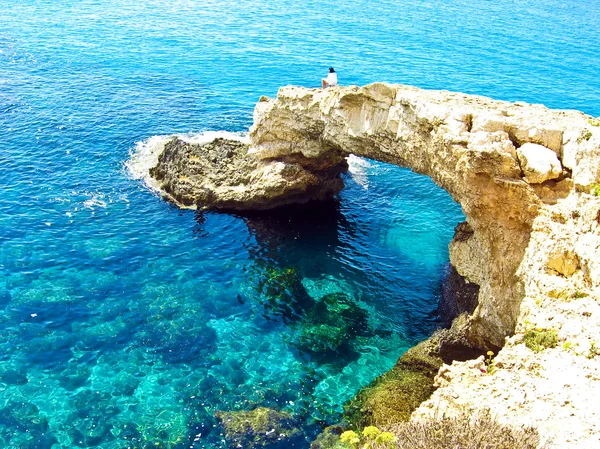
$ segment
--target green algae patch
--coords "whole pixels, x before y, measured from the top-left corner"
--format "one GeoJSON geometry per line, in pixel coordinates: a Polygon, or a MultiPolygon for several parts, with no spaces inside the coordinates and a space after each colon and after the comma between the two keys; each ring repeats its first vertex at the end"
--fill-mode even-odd
{"type": "Polygon", "coordinates": [[[344,429],[340,426],[330,426],[325,428],[311,444],[310,449],[348,449],[348,446],[340,440],[340,436],[344,433],[344,429]]]}
{"type": "Polygon", "coordinates": [[[264,271],[264,274],[258,285],[258,290],[261,294],[261,302],[266,315],[272,318],[279,318],[286,324],[292,324],[302,319],[308,311],[315,306],[315,301],[308,293],[302,283],[302,277],[296,269],[292,268],[267,267],[264,271]]]}
{"type": "Polygon", "coordinates": [[[259,407],[250,411],[233,411],[229,412],[217,411],[214,416],[221,422],[224,429],[225,437],[230,447],[242,447],[246,449],[258,449],[269,448],[284,444],[294,445],[303,439],[302,432],[298,429],[299,423],[288,413],[279,411],[264,407],[259,407]]]}
{"type": "Polygon", "coordinates": [[[438,345],[438,338],[434,336],[412,348],[401,357],[392,369],[375,379],[371,384],[364,388],[350,401],[344,407],[344,417],[350,428],[359,429],[369,426],[386,427],[395,423],[409,420],[412,412],[424,401],[429,398],[435,389],[433,385],[433,380],[443,362],[439,354],[438,345]]]}
{"type": "Polygon", "coordinates": [[[313,307],[308,311],[300,327],[300,334],[292,343],[304,352],[317,353],[335,352],[343,346],[350,343],[359,336],[368,335],[368,313],[343,293],[332,293],[325,296],[315,303],[313,307]]]}

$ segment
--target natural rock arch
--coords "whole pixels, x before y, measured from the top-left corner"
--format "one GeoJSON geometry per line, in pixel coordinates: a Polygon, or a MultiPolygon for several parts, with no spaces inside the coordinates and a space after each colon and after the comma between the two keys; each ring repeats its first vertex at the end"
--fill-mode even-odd
{"type": "MultiPolygon", "coordinates": [[[[324,90],[289,86],[281,88],[276,99],[261,97],[255,109],[249,144],[218,139],[205,145],[192,145],[176,138],[166,143],[151,174],[159,183],[164,195],[181,206],[233,210],[266,209],[282,205],[332,197],[344,187],[340,175],[347,167],[345,158],[351,154],[406,167],[431,178],[460,204],[466,217],[466,223],[460,224],[450,245],[450,262],[466,280],[479,286],[478,307],[460,330],[471,346],[482,348],[503,347],[505,337],[513,334],[519,316],[521,301],[526,293],[523,279],[532,278],[526,270],[546,270],[545,262],[534,260],[540,244],[529,245],[536,217],[553,215],[549,207],[575,192],[588,192],[599,179],[600,131],[597,120],[580,112],[551,110],[543,106],[492,100],[488,98],[444,91],[428,91],[408,86],[375,83],[364,87],[337,87],[324,90]]],[[[571,274],[579,268],[586,268],[585,275],[594,285],[600,283],[600,266],[589,257],[589,263],[582,264],[573,252],[549,256],[556,248],[546,245],[543,257],[554,257],[550,268],[560,273],[563,268],[571,274]]]]}
{"type": "Polygon", "coordinates": [[[586,189],[598,178],[598,167],[586,162],[590,154],[599,151],[591,141],[590,117],[578,111],[553,111],[542,106],[497,101],[481,97],[443,91],[427,91],[407,86],[377,83],[362,87],[335,88],[326,90],[291,87],[281,88],[276,99],[261,98],[255,109],[250,152],[262,160],[302,165],[311,170],[326,170],[342,163],[346,155],[353,154],[409,168],[418,173],[429,176],[462,206],[467,222],[459,226],[450,247],[451,262],[461,275],[480,286],[478,306],[464,330],[469,341],[478,347],[502,347],[505,337],[513,334],[524,292],[523,281],[518,271],[529,243],[532,225],[541,208],[567,196],[573,188],[586,189]]]}

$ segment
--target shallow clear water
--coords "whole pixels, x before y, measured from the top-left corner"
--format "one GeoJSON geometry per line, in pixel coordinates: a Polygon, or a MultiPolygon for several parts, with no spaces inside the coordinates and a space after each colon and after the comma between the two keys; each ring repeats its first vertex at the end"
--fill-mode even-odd
{"type": "Polygon", "coordinates": [[[594,1],[422,1],[392,2],[236,1],[66,1],[2,0],[0,14],[0,308],[0,446],[7,448],[224,447],[222,432],[214,418],[215,411],[245,409],[263,405],[290,412],[301,421],[308,441],[323,424],[337,421],[342,404],[372,378],[389,368],[403,351],[432,332],[438,324],[435,309],[453,227],[463,217],[456,203],[428,180],[398,168],[356,159],[339,200],[314,209],[246,216],[180,211],[162,201],[124,166],[132,153],[153,143],[152,136],[211,131],[242,132],[251,124],[253,105],[261,94],[272,95],[285,83],[317,87],[328,66],[335,66],[342,84],[362,84],[382,80],[539,103],[600,115],[600,59],[596,50],[600,5],[594,1]],[[324,296],[344,291],[353,310],[367,315],[367,326],[352,333],[336,351],[310,351],[302,341],[303,332],[332,318],[321,314],[324,296]]]}

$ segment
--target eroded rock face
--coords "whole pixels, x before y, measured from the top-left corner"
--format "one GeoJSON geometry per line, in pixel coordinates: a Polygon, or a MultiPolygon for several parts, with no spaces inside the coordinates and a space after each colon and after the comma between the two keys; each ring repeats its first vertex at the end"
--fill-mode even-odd
{"type": "Polygon", "coordinates": [[[450,244],[450,262],[468,282],[479,286],[478,304],[464,330],[466,338],[476,346],[496,349],[502,346],[505,338],[514,332],[524,291],[523,276],[517,273],[530,243],[532,225],[542,210],[576,192],[589,192],[600,177],[600,128],[591,125],[591,118],[580,112],[551,110],[543,106],[497,101],[487,98],[443,91],[427,91],[407,86],[376,83],[363,87],[338,87],[324,90],[293,87],[281,88],[276,99],[261,98],[255,109],[254,123],[250,131],[250,145],[223,151],[209,146],[195,147],[174,140],[168,145],[153,173],[162,180],[168,196],[183,205],[227,209],[266,209],[292,203],[331,197],[343,187],[339,175],[346,167],[343,157],[352,154],[399,165],[429,176],[462,206],[470,231],[450,244]]]}
{"type": "MultiPolygon", "coordinates": [[[[458,274],[478,292],[476,301],[469,297],[464,312],[447,332],[439,337],[439,356],[447,363],[456,358],[456,347],[467,353],[485,347],[494,349],[494,362],[488,359],[443,366],[438,376],[436,392],[412,414],[413,420],[488,408],[502,423],[535,425],[550,447],[593,447],[599,441],[600,355],[600,228],[600,128],[597,120],[576,111],[558,111],[523,103],[511,103],[444,91],[426,91],[411,87],[378,83],[363,87],[338,87],[325,90],[290,87],[281,88],[276,99],[261,98],[256,107],[250,145],[239,149],[240,161],[224,165],[246,167],[250,173],[206,179],[197,171],[197,183],[222,198],[207,204],[196,198],[191,201],[201,207],[261,209],[334,194],[342,187],[338,178],[345,155],[353,154],[403,166],[429,176],[461,205],[467,221],[459,226],[450,245],[450,259],[458,274]],[[530,329],[550,329],[557,334],[558,346],[535,353],[523,343],[523,335],[530,329]],[[320,189],[319,182],[330,182],[333,187],[320,189]],[[294,176],[283,175],[290,169],[294,176]]],[[[408,415],[421,398],[408,409],[397,408],[384,384],[403,383],[410,386],[414,376],[395,376],[396,368],[365,389],[354,401],[358,420],[381,415],[385,408],[408,415]]],[[[177,187],[177,178],[195,165],[178,156],[164,156],[173,173],[161,175],[166,189],[181,190],[181,199],[189,195],[187,186],[177,187]]],[[[422,384],[431,383],[436,366],[432,366],[422,384]]],[[[213,154],[197,148],[197,153],[213,154]]],[[[224,169],[216,160],[217,171],[224,169]]]]}
{"type": "Polygon", "coordinates": [[[576,188],[586,192],[599,177],[598,164],[593,164],[600,154],[600,132],[587,121],[591,118],[578,111],[553,111],[542,106],[497,101],[486,98],[442,91],[425,91],[414,87],[377,83],[363,87],[336,88],[327,90],[286,87],[280,89],[277,99],[270,100],[263,97],[256,106],[249,153],[264,161],[276,157],[279,161],[320,160],[330,154],[353,154],[399,165],[429,176],[461,205],[472,233],[452,242],[450,246],[451,262],[461,276],[480,287],[478,304],[465,329],[468,339],[479,347],[501,348],[505,337],[513,333],[524,293],[523,283],[517,272],[529,243],[532,223],[542,208],[565,197],[576,188]]]}
{"type": "Polygon", "coordinates": [[[199,144],[188,143],[176,137],[165,144],[164,149],[158,158],[158,164],[150,170],[150,175],[160,183],[163,196],[181,207],[192,208],[207,208],[225,210],[258,210],[269,209],[284,205],[331,198],[343,188],[343,182],[339,176],[347,167],[344,158],[337,158],[334,163],[323,165],[307,163],[302,165],[297,161],[280,162],[276,158],[265,161],[248,154],[249,145],[238,141],[219,138],[209,143],[199,144]]]}

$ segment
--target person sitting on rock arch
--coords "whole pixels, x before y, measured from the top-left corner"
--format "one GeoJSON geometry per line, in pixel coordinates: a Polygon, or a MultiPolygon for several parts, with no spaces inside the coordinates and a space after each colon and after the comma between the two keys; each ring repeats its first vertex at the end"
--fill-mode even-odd
{"type": "Polygon", "coordinates": [[[338,82],[337,78],[337,74],[332,66],[331,68],[330,66],[329,71],[327,78],[322,78],[322,88],[337,86],[338,82]]]}

